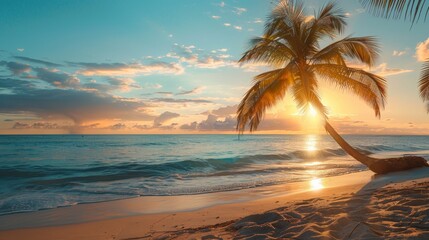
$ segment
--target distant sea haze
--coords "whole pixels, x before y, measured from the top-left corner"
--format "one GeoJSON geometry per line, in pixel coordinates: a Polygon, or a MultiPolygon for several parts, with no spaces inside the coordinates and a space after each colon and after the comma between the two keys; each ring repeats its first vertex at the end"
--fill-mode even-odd
{"type": "MultiPolygon", "coordinates": [[[[236,135],[56,135],[0,136],[0,214],[6,214],[72,205],[80,203],[105,201],[139,196],[196,194],[220,191],[226,191],[298,181],[302,181],[366,170],[364,166],[345,154],[329,136],[323,135],[254,135],[243,135],[239,141],[236,135]]],[[[359,136],[349,135],[344,137],[352,144],[368,154],[417,154],[427,158],[429,154],[429,136],[359,136]]]]}

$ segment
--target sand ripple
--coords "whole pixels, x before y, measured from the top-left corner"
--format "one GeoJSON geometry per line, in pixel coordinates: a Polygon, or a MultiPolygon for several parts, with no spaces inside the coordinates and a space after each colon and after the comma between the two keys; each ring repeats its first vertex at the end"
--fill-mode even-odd
{"type": "Polygon", "coordinates": [[[303,201],[286,203],[284,207],[278,208],[264,213],[252,215],[232,221],[212,226],[207,226],[194,229],[185,229],[173,232],[166,232],[158,234],[157,239],[272,239],[429,239],[429,182],[420,182],[412,181],[399,184],[392,184],[374,191],[362,190],[354,194],[346,194],[323,198],[314,198],[303,201]]]}

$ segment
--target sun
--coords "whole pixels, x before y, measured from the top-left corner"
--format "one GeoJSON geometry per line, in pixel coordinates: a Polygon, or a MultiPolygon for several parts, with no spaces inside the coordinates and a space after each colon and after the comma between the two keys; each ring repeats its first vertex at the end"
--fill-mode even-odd
{"type": "Polygon", "coordinates": [[[317,114],[317,112],[315,108],[310,104],[308,110],[308,114],[313,117],[315,117],[317,114]]]}

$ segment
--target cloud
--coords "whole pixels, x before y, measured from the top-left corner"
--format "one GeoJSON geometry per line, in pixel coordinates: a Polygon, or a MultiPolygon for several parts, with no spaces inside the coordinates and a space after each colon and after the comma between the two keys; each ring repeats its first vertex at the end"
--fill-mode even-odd
{"type": "Polygon", "coordinates": [[[386,63],[382,63],[373,70],[375,74],[382,76],[389,76],[396,75],[404,73],[412,72],[414,70],[396,68],[388,68],[386,63]]]}
{"type": "Polygon", "coordinates": [[[230,61],[226,61],[223,59],[219,57],[213,56],[207,56],[207,57],[199,59],[198,60],[193,66],[198,67],[196,68],[201,68],[214,69],[222,67],[231,66],[236,64],[230,61]]]}
{"type": "Polygon", "coordinates": [[[150,101],[157,102],[175,103],[211,103],[211,101],[202,99],[183,99],[165,98],[154,98],[150,101]]]}
{"type": "Polygon", "coordinates": [[[197,130],[210,131],[214,130],[225,131],[231,131],[235,130],[236,122],[235,118],[227,117],[223,120],[218,120],[218,117],[214,115],[209,114],[206,120],[201,121],[200,123],[194,122],[188,124],[184,124],[180,126],[180,129],[193,130],[197,130]]]}
{"type": "Polygon", "coordinates": [[[218,55],[216,50],[213,50],[209,53],[205,53],[201,50],[198,49],[193,45],[188,46],[184,45],[175,45],[173,51],[168,54],[168,57],[175,58],[179,59],[180,63],[184,63],[190,66],[198,68],[214,69],[222,67],[231,66],[235,66],[237,63],[224,59],[230,56],[223,53],[228,49],[219,49],[218,51],[223,52],[218,55]]]}
{"type": "Polygon", "coordinates": [[[36,89],[31,83],[21,80],[7,78],[9,79],[0,79],[0,90],[11,86],[12,93],[4,94],[0,94],[0,113],[7,113],[18,114],[20,113],[33,114],[43,119],[58,118],[68,118],[78,125],[84,122],[98,120],[112,119],[135,120],[153,120],[154,116],[148,114],[146,108],[148,106],[139,100],[115,97],[109,94],[91,91],[86,91],[71,89],[36,89]]]}
{"type": "Polygon", "coordinates": [[[406,54],[407,53],[404,49],[403,51],[398,50],[394,50],[392,54],[392,56],[401,56],[406,54]]]}
{"type": "Polygon", "coordinates": [[[32,71],[31,70],[31,66],[29,65],[16,62],[14,62],[0,61],[0,66],[6,66],[9,71],[11,71],[13,75],[17,76],[22,74],[23,73],[32,71]]]}
{"type": "Polygon", "coordinates": [[[79,88],[80,86],[80,80],[75,76],[64,72],[60,72],[60,71],[55,69],[51,70],[46,68],[33,68],[33,69],[36,73],[36,77],[39,79],[44,81],[56,87],[61,88],[79,88]]]}
{"type": "Polygon", "coordinates": [[[404,73],[413,72],[413,70],[407,69],[393,68],[389,68],[387,65],[387,63],[382,63],[377,66],[370,69],[365,65],[360,63],[347,63],[348,66],[353,68],[362,69],[366,71],[372,72],[374,74],[385,77],[388,76],[396,75],[404,73]]]}
{"type": "Polygon", "coordinates": [[[240,15],[248,10],[245,8],[235,7],[233,11],[235,13],[238,15],[240,15]]]}
{"type": "Polygon", "coordinates": [[[32,58],[20,56],[14,56],[14,58],[20,60],[32,63],[40,64],[44,65],[48,67],[58,67],[63,66],[63,65],[46,61],[32,58]]]}
{"type": "Polygon", "coordinates": [[[224,3],[223,1],[219,3],[220,8],[221,7],[225,7],[225,1],[224,3]]]}
{"type": "Polygon", "coordinates": [[[99,123],[95,123],[87,125],[82,125],[78,126],[74,125],[61,125],[57,123],[47,122],[24,123],[20,122],[15,122],[13,126],[12,125],[12,129],[35,129],[52,130],[52,129],[56,130],[60,129],[65,130],[70,133],[80,133],[85,129],[96,129],[100,125],[99,123]]]}
{"type": "Polygon", "coordinates": [[[118,130],[125,129],[127,126],[123,123],[118,123],[113,125],[112,125],[108,127],[109,129],[114,130],[118,130]]]}
{"type": "Polygon", "coordinates": [[[429,38],[426,39],[426,40],[417,44],[416,49],[416,54],[417,60],[422,62],[428,60],[429,56],[429,38]]]}
{"type": "Polygon", "coordinates": [[[165,91],[158,91],[160,92],[155,92],[155,94],[159,94],[168,96],[172,96],[173,94],[173,92],[165,91]]]}
{"type": "Polygon", "coordinates": [[[89,83],[84,84],[81,88],[96,90],[105,92],[107,91],[111,91],[118,90],[123,92],[127,92],[131,90],[132,89],[138,89],[142,88],[140,86],[136,84],[134,80],[130,78],[123,78],[107,77],[106,79],[108,83],[109,84],[103,83],[99,83],[95,81],[97,80],[93,80],[89,83]]]}
{"type": "MultiPolygon", "coordinates": [[[[236,131],[236,125],[237,121],[235,117],[230,116],[226,116],[223,120],[218,116],[211,114],[207,115],[207,119],[200,122],[194,122],[187,124],[180,125],[180,129],[192,130],[209,131],[215,131],[213,130],[222,131],[236,131]]],[[[267,118],[262,121],[258,129],[258,130],[263,131],[276,131],[280,130],[293,131],[300,131],[301,129],[299,122],[294,119],[276,118],[267,118]]]]}
{"type": "Polygon", "coordinates": [[[241,26],[234,26],[234,29],[239,30],[239,31],[243,29],[242,28],[241,26]]]}
{"type": "Polygon", "coordinates": [[[189,130],[197,130],[198,126],[198,123],[194,121],[194,122],[188,124],[184,124],[180,126],[180,129],[189,130]]]}
{"type": "Polygon", "coordinates": [[[224,26],[229,27],[232,25],[229,23],[224,23],[224,26]]]}
{"type": "Polygon", "coordinates": [[[263,20],[260,18],[255,18],[256,19],[252,22],[254,23],[258,23],[256,24],[263,23],[263,20]]]}
{"type": "Polygon", "coordinates": [[[69,62],[73,66],[83,67],[85,69],[78,70],[78,73],[87,76],[95,76],[93,75],[102,76],[127,76],[131,75],[144,74],[148,75],[153,74],[181,74],[184,72],[184,68],[180,64],[176,63],[156,62],[151,63],[146,65],[139,63],[132,63],[128,64],[124,63],[97,63],[75,62],[69,62]]]}
{"type": "Polygon", "coordinates": [[[13,126],[12,125],[12,129],[69,129],[73,126],[65,125],[60,125],[56,123],[44,122],[36,122],[31,124],[18,122],[15,122],[13,126]]]}
{"type": "Polygon", "coordinates": [[[222,17],[214,15],[211,17],[216,20],[220,19],[222,17]]]}
{"type": "Polygon", "coordinates": [[[172,119],[176,118],[180,116],[180,114],[167,111],[161,114],[157,117],[154,120],[153,126],[155,127],[159,127],[164,123],[172,119]]]}
{"type": "Polygon", "coordinates": [[[202,114],[206,115],[210,115],[211,114],[220,117],[226,117],[231,115],[235,115],[237,110],[238,105],[234,105],[230,106],[227,106],[216,109],[202,113],[202,114]]]}
{"type": "Polygon", "coordinates": [[[199,94],[207,87],[201,86],[188,91],[183,91],[176,94],[177,95],[184,95],[199,94]]]}
{"type": "Polygon", "coordinates": [[[17,48],[17,51],[22,52],[26,50],[23,48],[17,48]]]}

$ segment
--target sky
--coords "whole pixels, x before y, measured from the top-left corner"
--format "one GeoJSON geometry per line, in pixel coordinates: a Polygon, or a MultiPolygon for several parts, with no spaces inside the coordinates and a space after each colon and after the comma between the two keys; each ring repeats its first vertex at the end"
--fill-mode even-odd
{"type": "MultiPolygon", "coordinates": [[[[254,76],[271,68],[262,64],[250,64],[240,65],[236,62],[248,48],[250,39],[262,35],[264,23],[275,2],[271,0],[185,0],[179,1],[167,0],[127,1],[97,0],[30,1],[0,0],[0,89],[0,134],[70,134],[219,133],[235,133],[235,114],[237,106],[246,91],[250,87],[254,76]]],[[[376,36],[382,49],[379,61],[369,71],[385,77],[388,83],[387,104],[380,118],[376,118],[372,109],[356,97],[325,83],[321,82],[321,96],[329,111],[329,119],[341,134],[429,134],[429,116],[418,92],[418,80],[422,61],[429,56],[429,33],[426,23],[420,22],[412,25],[401,20],[388,20],[374,17],[365,11],[358,0],[336,1],[348,17],[347,31],[336,40],[348,36],[376,36]]],[[[292,98],[287,93],[285,99],[268,111],[257,133],[285,133],[294,134],[324,132],[319,116],[298,111],[292,98]]],[[[304,1],[309,17],[328,1],[322,0],[304,1]]]]}

